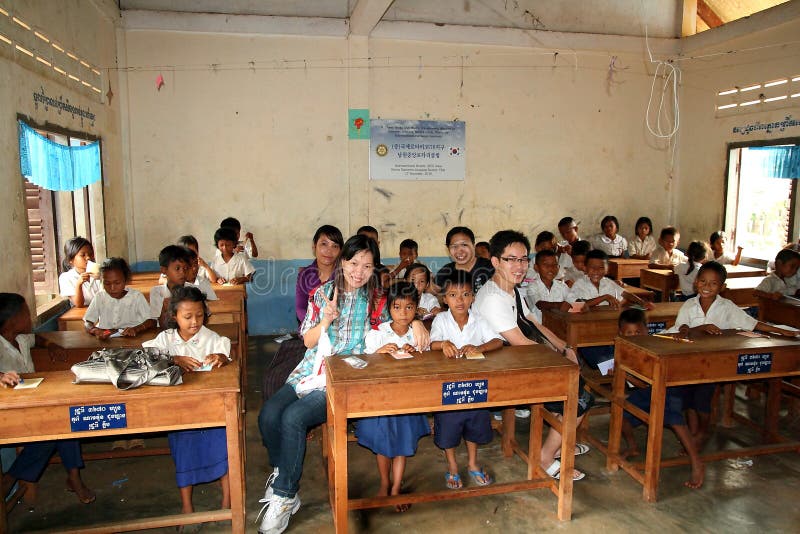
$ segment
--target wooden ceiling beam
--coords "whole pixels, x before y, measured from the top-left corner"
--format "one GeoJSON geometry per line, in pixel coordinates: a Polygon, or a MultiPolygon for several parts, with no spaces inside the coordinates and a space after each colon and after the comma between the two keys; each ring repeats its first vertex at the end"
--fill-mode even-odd
{"type": "Polygon", "coordinates": [[[705,22],[712,29],[720,26],[724,24],[724,22],[714,10],[707,4],[705,0],[697,0],[697,16],[705,22]]]}

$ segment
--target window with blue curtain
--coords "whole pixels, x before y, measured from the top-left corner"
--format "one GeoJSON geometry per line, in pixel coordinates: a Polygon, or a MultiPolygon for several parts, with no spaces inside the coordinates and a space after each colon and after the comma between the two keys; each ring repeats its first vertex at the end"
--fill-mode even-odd
{"type": "Polygon", "coordinates": [[[22,121],[18,121],[19,133],[20,166],[21,174],[32,183],[52,191],[74,191],[101,180],[100,146],[99,140],[84,146],[68,146],[57,143],[41,135],[22,121]]]}
{"type": "Polygon", "coordinates": [[[771,178],[796,179],[800,179],[800,146],[783,146],[751,147],[748,148],[760,157],[760,165],[763,176],[771,178]]]}

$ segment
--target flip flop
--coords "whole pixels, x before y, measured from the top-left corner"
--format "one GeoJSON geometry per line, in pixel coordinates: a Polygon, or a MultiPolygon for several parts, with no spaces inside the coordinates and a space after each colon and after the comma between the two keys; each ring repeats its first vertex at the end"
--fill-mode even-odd
{"type": "MultiPolygon", "coordinates": [[[[560,478],[560,469],[561,465],[559,460],[554,460],[554,462],[545,470],[546,474],[557,480],[561,479],[560,478]]],[[[576,469],[573,469],[573,481],[583,480],[586,474],[576,469]]]]}
{"type": "Polygon", "coordinates": [[[468,471],[471,477],[475,484],[479,486],[486,486],[491,485],[494,481],[490,475],[486,472],[484,468],[479,469],[481,470],[475,471],[468,471]]]}
{"type": "Polygon", "coordinates": [[[458,473],[453,474],[448,471],[447,470],[445,474],[446,486],[449,489],[460,489],[464,486],[458,473]]]}
{"type": "MultiPolygon", "coordinates": [[[[574,451],[574,456],[579,456],[588,453],[591,449],[587,444],[581,443],[576,443],[574,451]]],[[[554,456],[554,459],[560,459],[561,455],[561,451],[559,449],[554,456]]]]}

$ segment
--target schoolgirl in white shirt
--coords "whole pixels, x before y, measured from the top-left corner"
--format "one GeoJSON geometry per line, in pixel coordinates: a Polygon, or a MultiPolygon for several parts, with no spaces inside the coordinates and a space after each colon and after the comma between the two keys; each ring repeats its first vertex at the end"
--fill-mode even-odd
{"type": "Polygon", "coordinates": [[[694,283],[701,265],[706,262],[706,257],[708,253],[708,249],[704,243],[700,241],[693,241],[687,249],[687,261],[680,264],[675,268],[674,272],[678,276],[679,284],[684,300],[689,297],[695,295],[694,283]]]}
{"type": "Polygon", "coordinates": [[[93,299],[84,316],[85,327],[86,331],[102,340],[106,339],[118,328],[122,336],[133,337],[140,332],[155,326],[155,321],[150,318],[150,307],[142,293],[134,289],[127,289],[126,285],[130,282],[131,271],[126,261],[121,258],[108,258],[100,267],[103,290],[93,299]]]}
{"type": "Polygon", "coordinates": [[[219,228],[215,233],[214,238],[214,242],[220,253],[219,255],[215,257],[210,266],[217,277],[217,283],[226,283],[234,285],[243,284],[252,280],[252,275],[256,271],[245,254],[235,252],[236,242],[236,237],[235,230],[228,228],[219,228]]]}
{"type": "Polygon", "coordinates": [[[619,223],[616,217],[612,215],[607,215],[602,219],[601,224],[602,233],[595,235],[592,242],[593,249],[603,250],[608,257],[620,257],[624,256],[628,249],[628,241],[622,236],[617,233],[619,228],[619,223]]]}
{"type": "Polygon", "coordinates": [[[75,237],[65,242],[64,249],[63,272],[59,277],[59,288],[61,296],[69,297],[73,307],[84,307],[89,305],[94,297],[102,290],[102,286],[97,275],[87,272],[88,263],[95,260],[94,251],[91,242],[82,237],[75,237]]]}
{"type": "Polygon", "coordinates": [[[635,227],[635,235],[630,241],[628,247],[628,254],[631,259],[649,259],[657,245],[655,240],[652,236],[652,221],[647,217],[640,217],[637,221],[635,227]]]}

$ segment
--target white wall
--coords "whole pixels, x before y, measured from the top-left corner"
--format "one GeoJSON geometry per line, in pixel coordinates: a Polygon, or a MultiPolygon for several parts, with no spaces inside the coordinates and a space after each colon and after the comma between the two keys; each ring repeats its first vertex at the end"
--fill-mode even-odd
{"type": "Polygon", "coordinates": [[[334,223],[348,234],[367,222],[381,229],[384,255],[394,255],[401,239],[412,236],[420,242],[422,255],[445,255],[444,235],[453,224],[468,224],[482,240],[501,228],[515,227],[531,234],[554,227],[559,218],[570,213],[583,222],[584,235],[598,231],[599,220],[609,212],[619,217],[624,235],[630,235],[637,216],[648,214],[658,226],[668,222],[669,152],[646,135],[643,119],[651,82],[642,42],[636,53],[608,50],[553,56],[552,51],[519,47],[475,46],[377,39],[290,37],[133,30],[126,32],[130,133],[131,175],[133,189],[135,256],[140,260],[153,260],[160,248],[183,233],[195,233],[208,255],[212,233],[221,218],[233,214],[255,233],[263,256],[283,259],[310,257],[310,236],[320,223],[334,223]],[[467,124],[467,178],[460,183],[370,182],[368,178],[368,142],[346,140],[347,107],[368,107],[373,118],[464,120],[467,124]],[[609,63],[616,54],[618,69],[609,84],[609,63]],[[154,79],[162,73],[166,86],[157,92],[154,79]]]}
{"type": "MultiPolygon", "coordinates": [[[[0,274],[0,291],[21,292],[33,306],[30,254],[27,244],[27,216],[24,206],[22,178],[19,169],[19,151],[17,127],[17,113],[23,114],[39,124],[48,124],[101,137],[102,141],[106,228],[109,254],[124,254],[128,245],[121,182],[121,158],[119,100],[112,100],[111,105],[99,102],[99,97],[76,89],[75,84],[9,47],[5,42],[0,42],[0,157],[0,172],[4,185],[0,190],[0,228],[0,248],[6,256],[0,274]],[[42,90],[51,97],[68,99],[71,104],[89,110],[97,116],[93,126],[87,119],[82,123],[79,117],[34,103],[33,94],[42,90]]],[[[116,49],[113,16],[116,9],[111,1],[86,2],[75,0],[61,2],[5,0],[3,6],[32,26],[94,64],[115,67],[116,49]]],[[[105,80],[118,88],[116,73],[112,70],[105,80]]]]}
{"type": "MultiPolygon", "coordinates": [[[[684,76],[681,113],[682,121],[679,144],[680,173],[677,208],[684,242],[693,239],[707,239],[711,232],[722,227],[724,211],[724,192],[727,145],[731,143],[792,137],[800,137],[800,127],[769,133],[763,130],[746,135],[732,132],[734,127],[760,122],[765,123],[782,120],[788,115],[800,118],[800,98],[789,99],[790,108],[783,103],[749,108],[746,113],[716,112],[715,105],[717,92],[727,88],[800,75],[799,52],[800,18],[795,17],[773,28],[748,34],[702,47],[692,47],[686,56],[698,58],[680,62],[684,76]]],[[[753,91],[753,98],[757,98],[760,91],[753,91]]],[[[800,91],[798,84],[794,84],[795,92],[800,91]]],[[[795,215],[796,221],[800,221],[798,211],[795,215]]]]}

